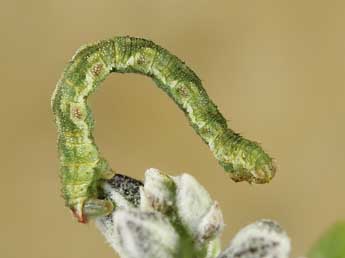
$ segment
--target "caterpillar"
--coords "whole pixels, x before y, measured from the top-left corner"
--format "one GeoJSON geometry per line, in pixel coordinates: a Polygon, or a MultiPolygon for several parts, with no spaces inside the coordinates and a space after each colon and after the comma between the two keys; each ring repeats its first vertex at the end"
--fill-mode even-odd
{"type": "Polygon", "coordinates": [[[58,131],[58,148],[60,164],[60,175],[62,183],[62,193],[67,205],[73,212],[79,222],[86,223],[89,218],[110,213],[114,207],[113,203],[102,196],[101,185],[102,181],[112,178],[115,174],[106,160],[102,157],[92,134],[94,122],[91,110],[87,103],[88,96],[95,91],[103,80],[112,72],[125,73],[137,73],[149,76],[177,105],[184,113],[195,131],[209,147],[219,163],[235,182],[246,180],[251,183],[265,183],[271,180],[276,170],[271,157],[263,151],[259,144],[244,138],[229,128],[225,119],[218,110],[217,106],[210,100],[197,75],[180,59],[166,50],[149,40],[126,36],[101,41],[81,47],[76,53],[66,67],[58,82],[52,98],[52,107],[58,131]]]}

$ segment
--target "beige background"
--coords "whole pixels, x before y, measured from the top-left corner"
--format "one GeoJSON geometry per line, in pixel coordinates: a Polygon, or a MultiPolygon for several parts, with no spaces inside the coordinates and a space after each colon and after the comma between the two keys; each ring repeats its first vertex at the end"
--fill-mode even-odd
{"type": "Polygon", "coordinates": [[[156,167],[174,175],[186,171],[192,174],[207,188],[223,209],[227,226],[223,238],[226,244],[239,228],[259,218],[274,218],[285,227],[293,241],[293,256],[304,254],[312,243],[329,225],[345,215],[344,195],[345,97],[344,71],[345,59],[345,1],[270,0],[176,1],[59,0],[19,1],[2,0],[0,11],[1,48],[0,52],[1,90],[1,211],[0,243],[1,257],[103,258],[114,257],[114,253],[104,242],[103,238],[93,225],[80,225],[73,219],[60,198],[56,144],[56,131],[50,107],[50,96],[66,63],[80,45],[118,35],[132,35],[151,39],[186,61],[202,79],[209,94],[229,121],[232,128],[252,139],[262,142],[265,149],[275,157],[279,166],[277,175],[270,185],[250,186],[245,183],[234,184],[221,169],[207,148],[189,126],[182,113],[149,79],[136,75],[112,75],[105,81],[104,86],[91,100],[97,123],[95,135],[102,151],[116,169],[137,178],[142,178],[145,168],[156,167]]]}

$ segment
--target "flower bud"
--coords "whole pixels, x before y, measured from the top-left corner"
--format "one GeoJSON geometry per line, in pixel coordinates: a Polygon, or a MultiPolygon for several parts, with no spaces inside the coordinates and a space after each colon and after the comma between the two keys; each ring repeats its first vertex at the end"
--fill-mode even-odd
{"type": "MultiPolygon", "coordinates": [[[[185,227],[189,230],[193,237],[197,237],[199,234],[199,226],[202,222],[204,217],[209,211],[212,205],[212,201],[208,193],[192,176],[187,174],[182,175],[174,178],[177,187],[176,194],[176,201],[177,211],[181,221],[185,227]]],[[[204,223],[207,224],[207,222],[204,223]]]]}
{"type": "Polygon", "coordinates": [[[172,179],[168,176],[162,173],[158,169],[150,168],[145,173],[144,185],[144,189],[143,187],[144,192],[141,192],[141,198],[143,198],[143,202],[145,202],[144,206],[147,206],[147,202],[154,209],[163,213],[165,213],[170,210],[174,203],[175,193],[175,185],[172,179]]]}
{"type": "Polygon", "coordinates": [[[261,220],[257,222],[249,225],[240,230],[231,242],[229,247],[223,253],[218,256],[218,258],[288,258],[290,251],[290,241],[287,235],[283,229],[275,222],[270,220],[261,220]]]}
{"type": "Polygon", "coordinates": [[[118,233],[119,253],[124,255],[124,257],[131,258],[173,258],[178,250],[178,245],[179,237],[175,230],[167,219],[161,214],[157,212],[141,212],[137,210],[119,210],[114,213],[113,222],[114,220],[114,230],[118,233]]]}
{"type": "Polygon", "coordinates": [[[203,243],[203,242],[214,239],[215,237],[219,236],[224,227],[223,216],[220,208],[217,202],[214,202],[207,214],[204,216],[198,228],[198,237],[199,242],[203,243]]]}

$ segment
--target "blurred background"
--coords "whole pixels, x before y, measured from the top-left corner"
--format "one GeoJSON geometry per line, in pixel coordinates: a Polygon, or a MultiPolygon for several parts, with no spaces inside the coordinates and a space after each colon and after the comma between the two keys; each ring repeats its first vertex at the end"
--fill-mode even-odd
{"type": "Polygon", "coordinates": [[[92,224],[79,225],[66,208],[60,194],[56,140],[57,135],[50,106],[50,97],[66,64],[80,45],[119,35],[129,35],[147,38],[166,48],[185,61],[201,78],[210,96],[228,120],[230,127],[249,138],[261,142],[265,149],[276,159],[279,169],[273,181],[267,185],[253,185],[232,182],[217,163],[208,148],[193,131],[182,113],[175,105],[149,78],[131,74],[112,74],[90,101],[96,118],[95,136],[100,149],[115,169],[140,180],[147,168],[154,167],[174,175],[187,172],[195,176],[221,205],[227,226],[223,235],[224,246],[241,227],[260,218],[271,218],[279,221],[291,237],[293,246],[293,257],[305,254],[309,247],[330,224],[345,217],[344,158],[345,134],[344,106],[345,92],[344,66],[345,62],[345,1],[269,0],[182,1],[178,0],[127,1],[103,0],[94,1],[68,0],[7,1],[1,0],[0,25],[1,39],[0,62],[2,99],[0,103],[1,127],[1,218],[0,243],[1,257],[70,258],[116,257],[113,250],[105,244],[105,240],[92,224]]]}

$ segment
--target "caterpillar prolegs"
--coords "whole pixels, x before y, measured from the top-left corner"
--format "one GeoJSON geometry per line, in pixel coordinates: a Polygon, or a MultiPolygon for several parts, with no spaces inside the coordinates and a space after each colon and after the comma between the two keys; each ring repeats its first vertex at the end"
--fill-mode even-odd
{"type": "Polygon", "coordinates": [[[101,156],[92,134],[94,123],[91,110],[87,103],[87,98],[111,72],[128,73],[137,73],[149,76],[153,79],[157,86],[168,94],[185,114],[195,131],[209,147],[217,160],[234,181],[247,181],[251,183],[266,183],[275,175],[275,169],[272,160],[257,143],[248,140],[228,128],[226,121],[214,103],[210,100],[197,75],[178,58],[170,53],[165,49],[148,40],[124,36],[102,41],[82,47],[77,52],[67,66],[58,82],[52,98],[52,106],[58,130],[58,144],[63,195],[66,201],[66,205],[70,207],[80,222],[86,222],[89,217],[107,214],[113,210],[113,205],[110,201],[103,198],[100,186],[101,182],[110,178],[116,174],[110,167],[107,161],[101,156]]]}

